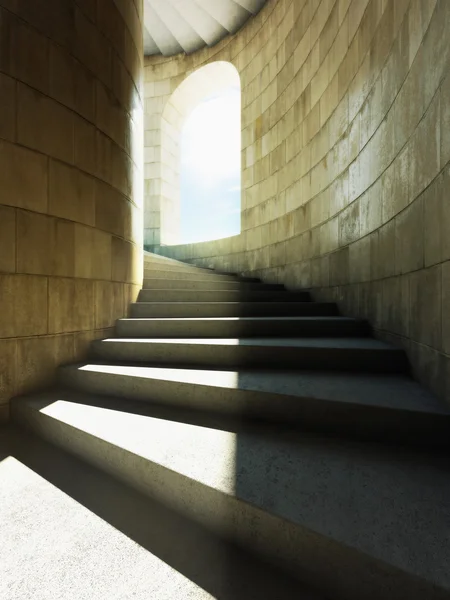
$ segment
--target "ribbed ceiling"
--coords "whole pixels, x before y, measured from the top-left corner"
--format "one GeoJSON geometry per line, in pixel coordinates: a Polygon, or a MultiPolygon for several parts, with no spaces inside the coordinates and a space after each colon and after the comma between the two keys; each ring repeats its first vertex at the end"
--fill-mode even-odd
{"type": "Polygon", "coordinates": [[[237,32],[249,18],[260,10],[267,0],[144,0],[145,9],[144,14],[145,25],[144,32],[144,50],[146,55],[161,54],[165,56],[171,56],[182,52],[191,53],[205,46],[213,46],[226,36],[237,32]]]}

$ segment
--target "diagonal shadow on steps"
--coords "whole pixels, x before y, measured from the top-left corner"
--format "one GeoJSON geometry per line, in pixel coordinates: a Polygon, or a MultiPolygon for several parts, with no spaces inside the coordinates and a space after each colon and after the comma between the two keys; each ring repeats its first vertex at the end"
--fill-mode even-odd
{"type": "MultiPolygon", "coordinates": [[[[101,471],[41,440],[30,433],[24,433],[11,427],[0,430],[0,466],[5,458],[12,457],[109,524],[152,554],[160,559],[218,600],[319,600],[318,596],[306,590],[298,581],[236,546],[219,538],[197,523],[125,485],[101,471]]],[[[180,595],[173,600],[185,600],[180,595]]],[[[151,596],[156,600],[159,596],[151,596]]]]}

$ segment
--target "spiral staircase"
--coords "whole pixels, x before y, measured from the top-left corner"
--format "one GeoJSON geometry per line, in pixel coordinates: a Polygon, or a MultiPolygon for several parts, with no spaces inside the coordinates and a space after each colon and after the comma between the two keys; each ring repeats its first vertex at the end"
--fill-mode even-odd
{"type": "Polygon", "coordinates": [[[229,34],[235,34],[249,18],[259,12],[267,0],[144,0],[144,51],[146,55],[159,55],[170,56],[180,53],[190,54],[206,46],[213,46],[229,34]]]}

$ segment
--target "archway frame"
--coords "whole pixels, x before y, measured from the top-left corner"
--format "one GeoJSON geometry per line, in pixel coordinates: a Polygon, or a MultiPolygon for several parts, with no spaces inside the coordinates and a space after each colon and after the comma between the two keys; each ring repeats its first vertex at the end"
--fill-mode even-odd
{"type": "Polygon", "coordinates": [[[144,245],[147,250],[155,251],[160,245],[171,245],[179,243],[180,233],[180,143],[183,126],[188,116],[202,101],[214,94],[219,95],[231,87],[241,88],[239,72],[231,62],[223,61],[213,61],[186,75],[181,82],[177,77],[155,84],[148,85],[146,89],[146,112],[147,122],[144,153],[145,161],[144,245]],[[175,89],[171,93],[171,85],[175,84],[175,89]]]}

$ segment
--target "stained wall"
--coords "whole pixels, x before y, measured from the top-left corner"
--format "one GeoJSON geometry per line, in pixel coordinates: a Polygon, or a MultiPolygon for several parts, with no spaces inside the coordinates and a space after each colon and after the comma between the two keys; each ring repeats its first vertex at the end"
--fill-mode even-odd
{"type": "Polygon", "coordinates": [[[89,341],[109,333],[116,317],[124,316],[142,281],[142,143],[143,133],[141,88],[142,66],[142,0],[0,0],[0,418],[7,418],[9,400],[12,396],[41,388],[52,382],[57,365],[84,357],[89,341]]]}
{"type": "MultiPolygon", "coordinates": [[[[273,0],[237,34],[216,47],[188,56],[145,59],[146,108],[158,101],[163,107],[180,82],[194,70],[213,61],[230,61],[240,73],[242,90],[242,234],[226,240],[160,248],[161,253],[199,264],[261,277],[264,281],[281,282],[292,288],[311,288],[316,299],[337,301],[342,313],[369,319],[377,335],[406,348],[416,377],[450,403],[450,4],[447,0],[273,0]]],[[[158,121],[146,113],[146,143],[157,134],[158,121]]]]}

